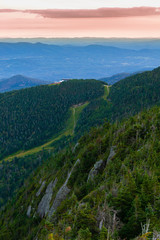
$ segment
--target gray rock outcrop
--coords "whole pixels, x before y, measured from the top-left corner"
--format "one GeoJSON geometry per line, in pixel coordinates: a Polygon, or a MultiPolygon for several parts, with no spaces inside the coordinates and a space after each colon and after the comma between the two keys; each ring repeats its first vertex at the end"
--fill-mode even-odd
{"type": "Polygon", "coordinates": [[[36,197],[38,197],[41,193],[45,186],[46,183],[47,182],[43,181],[37,193],[36,192],[36,197]]]}
{"type": "Polygon", "coordinates": [[[69,173],[65,182],[62,187],[61,187],[57,193],[57,194],[55,198],[52,206],[48,213],[48,217],[50,218],[60,205],[62,201],[64,201],[71,190],[71,189],[68,188],[67,185],[69,179],[74,169],[79,162],[80,164],[80,160],[78,159],[74,165],[69,173]]]}
{"type": "Polygon", "coordinates": [[[53,193],[53,189],[54,189],[56,185],[58,180],[57,181],[57,177],[54,181],[55,182],[51,181],[47,187],[46,192],[45,190],[45,194],[41,200],[38,206],[37,212],[40,217],[42,218],[47,215],[48,212],[50,207],[50,202],[52,198],[53,193]]]}
{"type": "Polygon", "coordinates": [[[77,148],[79,145],[79,143],[77,142],[72,151],[74,153],[77,148]]]}
{"type": "Polygon", "coordinates": [[[102,168],[104,165],[104,161],[102,160],[98,161],[94,164],[94,166],[90,171],[88,176],[88,180],[87,181],[91,180],[95,179],[94,178],[102,168]]]}
{"type": "Polygon", "coordinates": [[[32,208],[31,209],[31,205],[30,204],[27,210],[27,216],[30,217],[32,208]]]}
{"type": "Polygon", "coordinates": [[[95,178],[95,177],[99,172],[101,170],[105,167],[105,165],[109,163],[114,156],[115,156],[116,152],[115,153],[116,146],[112,146],[110,150],[110,152],[107,160],[106,163],[102,160],[98,161],[94,164],[94,167],[90,170],[87,181],[92,180],[95,178]]]}
{"type": "Polygon", "coordinates": [[[107,160],[107,165],[109,163],[111,159],[115,156],[116,152],[115,153],[116,146],[112,146],[110,150],[110,153],[107,160]]]}

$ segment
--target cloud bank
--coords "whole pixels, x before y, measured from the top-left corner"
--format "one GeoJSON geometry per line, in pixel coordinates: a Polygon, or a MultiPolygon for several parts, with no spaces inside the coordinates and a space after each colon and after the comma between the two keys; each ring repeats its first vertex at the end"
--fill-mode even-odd
{"type": "Polygon", "coordinates": [[[160,33],[159,29],[160,23],[160,8],[146,7],[140,7],[136,8],[104,8],[93,10],[46,10],[23,10],[1,9],[0,12],[0,38],[15,37],[59,37],[104,37],[109,38],[113,37],[146,38],[160,38],[160,33]]]}
{"type": "Polygon", "coordinates": [[[90,9],[82,10],[65,10],[61,9],[45,10],[26,10],[26,12],[31,13],[38,14],[44,17],[45,18],[109,18],[124,17],[151,16],[160,15],[160,8],[148,7],[136,7],[134,8],[105,8],[95,9],[88,10],[90,9]]]}
{"type": "Polygon", "coordinates": [[[132,8],[109,8],[89,9],[79,9],[81,10],[75,9],[58,9],[30,10],[26,10],[6,9],[0,9],[0,13],[5,13],[20,12],[27,13],[36,14],[40,15],[45,18],[109,18],[124,17],[128,17],[149,16],[153,16],[160,15],[160,8],[150,7],[136,7],[132,8]]]}

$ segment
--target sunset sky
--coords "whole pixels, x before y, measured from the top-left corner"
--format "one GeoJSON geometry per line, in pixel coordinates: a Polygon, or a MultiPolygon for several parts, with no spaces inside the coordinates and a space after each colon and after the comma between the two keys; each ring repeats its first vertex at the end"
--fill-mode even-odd
{"type": "Polygon", "coordinates": [[[121,38],[160,38],[160,0],[135,0],[131,1],[127,0],[83,0],[79,1],[73,0],[25,0],[21,1],[17,0],[1,0],[0,5],[0,38],[31,38],[44,37],[49,38],[62,37],[102,37],[109,38],[114,37],[121,38]]]}

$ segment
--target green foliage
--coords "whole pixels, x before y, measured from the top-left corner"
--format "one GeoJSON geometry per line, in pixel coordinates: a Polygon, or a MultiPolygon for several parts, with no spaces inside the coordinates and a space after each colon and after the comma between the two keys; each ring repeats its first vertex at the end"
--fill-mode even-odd
{"type": "MultiPolygon", "coordinates": [[[[160,198],[159,194],[160,190],[160,128],[160,107],[155,107],[120,123],[116,122],[112,125],[107,122],[101,127],[95,127],[78,141],[79,144],[75,151],[73,146],[54,154],[40,167],[36,171],[29,179],[25,181],[25,185],[20,190],[15,198],[1,211],[0,226],[0,239],[22,239],[29,240],[37,237],[43,240],[52,230],[55,237],[59,238],[78,239],[91,239],[96,240],[108,238],[111,239],[133,239],[141,235],[141,224],[146,224],[146,219],[150,219],[150,232],[159,231],[160,227],[160,198]],[[57,184],[54,189],[50,205],[54,202],[57,193],[65,182],[69,173],[77,159],[81,160],[73,171],[68,181],[67,186],[71,191],[53,214],[49,224],[45,222],[46,218],[42,219],[38,218],[37,209],[38,205],[44,195],[47,185],[57,177],[57,184]],[[96,169],[94,179],[88,180],[90,172],[99,160],[103,160],[103,165],[100,169],[96,169]],[[46,181],[46,185],[40,196],[36,198],[36,193],[40,187],[39,180],[46,181]],[[26,213],[29,205],[32,205],[31,218],[26,217],[26,213]],[[71,230],[69,234],[65,236],[65,230],[69,226],[71,230]],[[99,231],[99,227],[103,219],[103,228],[99,231]],[[112,158],[108,158],[112,152],[112,158]]],[[[134,90],[130,87],[128,91],[140,94],[139,104],[149,96],[144,94],[145,90],[149,88],[144,86],[143,91],[140,91],[141,87],[136,87],[132,81],[132,86],[134,90]]],[[[129,112],[125,112],[123,103],[119,116],[120,117],[133,113],[132,107],[136,106],[135,111],[139,111],[139,107],[135,103],[130,105],[131,108],[129,112]]],[[[144,101],[144,108],[148,103],[150,107],[156,98],[154,93],[154,98],[144,101]]],[[[120,96],[115,99],[116,104],[120,107],[116,101],[120,101],[120,96]]],[[[115,86],[121,92],[120,84],[115,86]]],[[[109,98],[112,98],[113,93],[111,89],[109,98]]],[[[128,98],[133,100],[134,96],[131,94],[128,98]]],[[[108,109],[113,107],[113,102],[108,109]]],[[[137,75],[137,79],[143,76],[137,75]]],[[[150,84],[152,90],[154,84],[150,84]]],[[[153,76],[157,70],[152,72],[153,76]]],[[[117,116],[113,114],[113,119],[117,116]]],[[[148,76],[149,72],[144,75],[148,76]]],[[[158,89],[158,82],[156,86],[158,89]]]]}
{"type": "Polygon", "coordinates": [[[95,126],[99,126],[99,125],[104,123],[106,117],[107,119],[108,117],[108,103],[103,98],[99,98],[101,99],[98,99],[91,101],[88,105],[82,112],[76,126],[75,131],[76,135],[75,137],[77,138],[81,136],[81,132],[87,132],[91,127],[95,126]]]}
{"type": "Polygon", "coordinates": [[[23,158],[14,158],[11,162],[9,161],[3,161],[0,166],[0,208],[7,203],[7,200],[13,197],[14,194],[16,194],[17,190],[22,186],[26,178],[39,166],[49,157],[49,153],[47,152],[40,152],[39,154],[23,158]]]}
{"type": "Polygon", "coordinates": [[[20,150],[24,150],[32,148],[41,144],[61,131],[65,128],[65,123],[69,116],[69,108],[74,105],[92,100],[97,98],[103,95],[104,91],[104,87],[102,83],[98,81],[94,80],[73,80],[57,85],[47,86],[47,85],[31,88],[0,94],[0,113],[1,111],[0,120],[0,157],[1,159],[8,155],[20,150]]]}
{"type": "Polygon", "coordinates": [[[28,184],[21,191],[17,197],[18,201],[14,201],[16,207],[4,210],[2,219],[0,224],[3,230],[0,236],[5,236],[5,239],[12,238],[12,234],[16,239],[17,233],[22,239],[26,236],[28,229],[32,229],[29,236],[33,235],[44,226],[40,234],[46,236],[49,226],[52,226],[56,234],[63,236],[66,226],[71,226],[72,231],[71,233],[73,240],[78,234],[81,238],[81,232],[85,234],[87,227],[90,232],[93,239],[98,240],[100,236],[103,240],[107,233],[105,229],[110,229],[109,238],[113,238],[116,231],[119,237],[129,239],[137,236],[141,231],[141,222],[144,223],[148,217],[153,223],[152,229],[157,223],[159,216],[159,192],[160,188],[159,179],[160,166],[158,161],[160,152],[159,133],[154,126],[156,125],[159,118],[159,108],[154,108],[148,112],[145,112],[125,122],[112,125],[105,123],[103,127],[92,129],[90,133],[81,138],[76,154],[69,149],[56,154],[45,163],[35,174],[33,182],[33,176],[28,184]],[[33,198],[33,208],[37,208],[38,203],[40,199],[35,200],[35,194],[38,190],[37,179],[45,178],[49,184],[55,174],[59,180],[55,192],[60,188],[66,179],[67,173],[74,163],[79,157],[80,163],[73,172],[69,180],[68,185],[72,192],[69,198],[62,202],[53,217],[53,221],[49,225],[37,218],[28,219],[26,215],[27,209],[33,198]],[[107,164],[105,168],[95,176],[94,180],[87,182],[88,175],[93,166],[98,159],[103,159],[107,164]],[[110,149],[112,145],[116,146],[116,154],[113,161],[107,162],[110,149]],[[105,214],[104,229],[99,232],[97,226],[101,218],[101,214],[105,214]],[[14,221],[9,223],[9,231],[7,225],[8,214],[14,221]],[[12,233],[13,229],[17,229],[14,235],[12,233]],[[152,115],[152,121],[149,120],[152,115]],[[23,206],[22,211],[20,206],[23,206]]]}
{"type": "Polygon", "coordinates": [[[96,221],[94,216],[91,212],[90,210],[86,209],[81,209],[77,211],[77,216],[75,226],[76,226],[76,230],[81,229],[79,228],[86,229],[88,227],[92,232],[95,231],[95,225],[96,221]]]}
{"type": "Polygon", "coordinates": [[[108,233],[107,229],[103,226],[100,232],[100,235],[99,240],[107,240],[108,234],[108,233]]]}
{"type": "Polygon", "coordinates": [[[84,229],[80,229],[78,232],[78,240],[91,240],[92,238],[91,237],[92,235],[88,228],[87,227],[84,231],[84,229]]]}
{"type": "MultiPolygon", "coordinates": [[[[116,83],[111,87],[109,89],[109,96],[108,94],[101,98],[92,100],[89,104],[83,111],[79,119],[75,130],[76,134],[76,138],[80,136],[81,132],[85,132],[93,126],[97,126],[104,123],[104,119],[106,118],[111,121],[120,120],[132,116],[137,113],[143,110],[151,107],[156,104],[159,105],[160,103],[160,97],[159,93],[160,89],[160,83],[159,79],[160,73],[160,68],[132,76],[129,77],[116,83]]],[[[105,93],[107,88],[105,85],[105,93]]]]}
{"type": "Polygon", "coordinates": [[[134,115],[136,113],[152,106],[160,103],[160,94],[159,96],[160,84],[159,78],[160,72],[160,68],[157,68],[152,71],[148,71],[143,73],[132,76],[118,82],[111,87],[109,97],[112,106],[109,113],[111,119],[119,119],[134,115]]]}

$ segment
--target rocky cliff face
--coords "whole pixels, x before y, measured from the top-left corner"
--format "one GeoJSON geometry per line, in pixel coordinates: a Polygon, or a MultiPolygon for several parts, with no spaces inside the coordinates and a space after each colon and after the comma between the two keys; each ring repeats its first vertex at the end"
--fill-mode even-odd
{"type": "Polygon", "coordinates": [[[73,146],[55,155],[46,162],[28,181],[17,197],[16,205],[9,205],[2,214],[0,237],[3,240],[26,239],[24,240],[37,239],[41,240],[50,239],[65,239],[69,240],[78,239],[89,240],[110,239],[133,239],[141,235],[141,224],[146,227],[146,219],[149,218],[151,223],[148,231],[152,232],[152,236],[157,236],[160,231],[159,214],[159,194],[160,184],[158,180],[160,177],[160,169],[159,154],[160,156],[159,108],[154,108],[148,112],[143,113],[122,123],[111,125],[106,124],[102,127],[94,129],[89,133],[80,139],[77,147],[73,150],[73,146]]]}
{"type": "Polygon", "coordinates": [[[62,187],[61,187],[57,193],[52,206],[51,207],[48,214],[49,219],[52,215],[57,209],[60,205],[62,201],[64,201],[69,193],[70,193],[71,189],[68,188],[67,185],[70,177],[75,168],[80,162],[80,160],[78,159],[72,168],[70,172],[69,172],[66,180],[62,187]]]}
{"type": "Polygon", "coordinates": [[[50,207],[50,203],[52,198],[53,192],[54,189],[57,183],[58,179],[57,178],[53,181],[51,181],[47,187],[47,188],[44,195],[41,200],[38,206],[37,212],[40,217],[42,218],[47,215],[50,207]]]}

